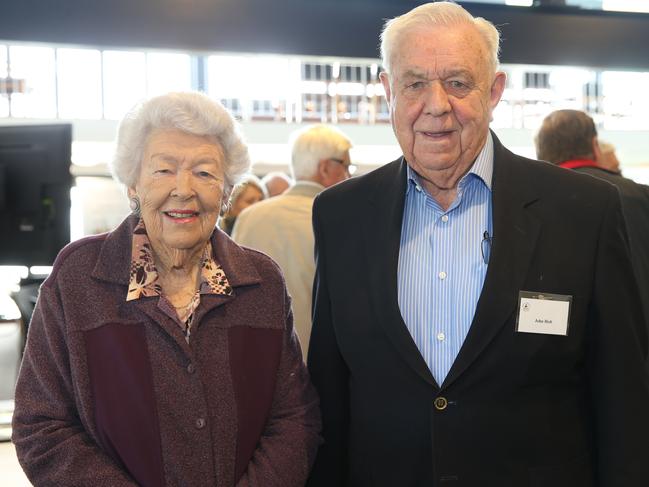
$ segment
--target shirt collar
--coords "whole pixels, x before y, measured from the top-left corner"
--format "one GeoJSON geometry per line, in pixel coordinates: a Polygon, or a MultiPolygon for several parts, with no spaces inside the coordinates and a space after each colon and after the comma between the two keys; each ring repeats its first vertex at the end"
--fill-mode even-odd
{"type": "Polygon", "coordinates": [[[305,196],[315,198],[315,196],[325,189],[325,187],[317,182],[304,180],[298,180],[295,184],[288,188],[283,194],[287,195],[296,196],[305,196]]]}
{"type": "MultiPolygon", "coordinates": [[[[467,178],[471,174],[480,179],[491,192],[494,159],[493,140],[491,132],[489,131],[484,145],[467,174],[463,176],[461,181],[467,178]]],[[[407,164],[407,173],[408,183],[406,186],[406,195],[410,191],[411,187],[421,188],[419,175],[407,164]]]]}
{"type": "Polygon", "coordinates": [[[314,181],[300,179],[298,180],[297,180],[294,186],[298,185],[305,186],[312,186],[310,187],[316,188],[322,191],[322,190],[326,188],[322,185],[314,181]]]}
{"type": "MultiPolygon", "coordinates": [[[[162,289],[158,281],[158,274],[154,261],[152,248],[143,221],[141,217],[133,232],[130,273],[126,302],[144,297],[162,295],[162,289]]],[[[200,294],[232,295],[232,289],[222,267],[214,261],[212,253],[212,246],[209,239],[205,246],[201,260],[201,278],[199,286],[200,294]]]]}

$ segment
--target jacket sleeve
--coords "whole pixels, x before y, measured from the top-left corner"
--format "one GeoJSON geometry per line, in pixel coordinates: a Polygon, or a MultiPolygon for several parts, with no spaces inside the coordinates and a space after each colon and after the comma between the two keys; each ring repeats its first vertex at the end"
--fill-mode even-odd
{"type": "Polygon", "coordinates": [[[272,406],[265,429],[245,472],[237,483],[237,487],[303,487],[312,465],[321,439],[319,435],[321,426],[317,395],[311,383],[307,369],[303,362],[299,342],[293,327],[293,320],[290,304],[290,299],[287,294],[284,299],[287,304],[286,321],[282,351],[272,406]]]}
{"type": "Polygon", "coordinates": [[[320,403],[322,415],[324,443],[318,453],[314,467],[307,484],[310,487],[328,487],[332,486],[343,487],[347,485],[348,469],[348,448],[347,443],[349,424],[349,371],[338,347],[333,324],[325,261],[326,257],[325,246],[319,215],[318,199],[315,200],[313,214],[313,221],[315,240],[316,268],[313,299],[313,325],[308,356],[308,364],[313,382],[320,396],[320,403]]]}
{"type": "Polygon", "coordinates": [[[601,487],[611,487],[615,486],[636,487],[646,486],[649,478],[649,381],[649,377],[644,370],[643,362],[647,354],[647,342],[640,296],[634,278],[629,256],[626,233],[618,195],[615,188],[611,188],[600,232],[593,292],[589,320],[592,326],[588,338],[588,365],[596,435],[597,485],[601,487]]]}
{"type": "Polygon", "coordinates": [[[39,486],[61,486],[65,485],[122,487],[138,485],[117,464],[98,447],[84,427],[77,409],[65,323],[65,314],[54,283],[46,282],[41,288],[40,295],[30,324],[28,338],[15,393],[15,410],[13,418],[13,438],[19,462],[32,483],[39,486]]]}

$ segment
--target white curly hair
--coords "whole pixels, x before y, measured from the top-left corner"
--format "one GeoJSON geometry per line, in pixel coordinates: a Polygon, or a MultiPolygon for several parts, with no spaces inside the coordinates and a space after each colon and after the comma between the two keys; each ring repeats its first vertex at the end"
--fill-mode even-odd
{"type": "Polygon", "coordinates": [[[115,155],[110,166],[113,176],[128,188],[136,184],[148,136],[154,129],[176,129],[189,134],[208,137],[221,145],[224,152],[224,190],[223,201],[227,201],[233,188],[250,168],[250,160],[247,147],[241,135],[239,126],[229,111],[219,102],[199,92],[173,92],[151,98],[135,106],[120,122],[117,138],[115,155]]]}

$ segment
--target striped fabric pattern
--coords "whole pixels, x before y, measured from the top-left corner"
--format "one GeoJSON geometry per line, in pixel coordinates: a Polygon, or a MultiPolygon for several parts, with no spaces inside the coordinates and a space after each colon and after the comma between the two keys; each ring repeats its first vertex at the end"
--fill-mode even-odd
{"type": "Polygon", "coordinates": [[[418,175],[408,167],[408,180],[401,234],[398,270],[398,302],[402,316],[412,337],[438,384],[442,384],[459,352],[469,330],[486,275],[490,244],[484,240],[485,231],[492,236],[492,209],[491,186],[493,167],[493,142],[490,133],[486,143],[469,172],[460,180],[456,199],[445,213],[420,184],[418,175]]]}

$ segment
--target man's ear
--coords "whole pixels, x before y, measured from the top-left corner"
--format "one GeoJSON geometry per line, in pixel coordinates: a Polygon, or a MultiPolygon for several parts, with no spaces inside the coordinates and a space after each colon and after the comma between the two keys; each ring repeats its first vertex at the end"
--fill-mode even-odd
{"type": "Polygon", "coordinates": [[[382,71],[379,75],[379,77],[384,89],[386,100],[389,108],[391,104],[391,92],[390,81],[388,73],[384,71],[382,71]]]}
{"type": "Polygon", "coordinates": [[[502,72],[496,72],[493,83],[492,83],[490,95],[491,107],[492,111],[497,106],[504,92],[507,77],[506,73],[502,72]]]}
{"type": "Polygon", "coordinates": [[[316,176],[316,182],[324,186],[329,181],[331,172],[331,166],[327,159],[320,159],[317,165],[316,176]]]}

